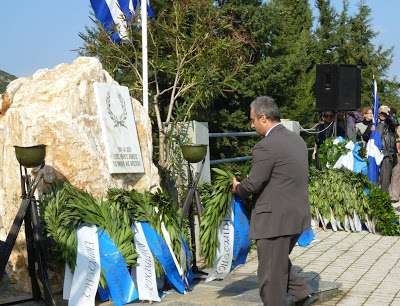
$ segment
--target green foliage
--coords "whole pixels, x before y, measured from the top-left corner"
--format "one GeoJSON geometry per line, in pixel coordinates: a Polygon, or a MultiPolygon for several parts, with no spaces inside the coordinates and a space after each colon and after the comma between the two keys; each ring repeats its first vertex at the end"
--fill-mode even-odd
{"type": "Polygon", "coordinates": [[[55,262],[64,262],[66,261],[74,272],[76,261],[76,254],[77,242],[75,233],[75,229],[81,224],[80,216],[73,215],[74,219],[70,217],[66,219],[64,217],[69,212],[66,212],[66,207],[68,202],[71,198],[70,194],[64,189],[65,182],[53,183],[44,193],[44,197],[39,202],[39,209],[42,229],[45,236],[52,236],[56,243],[55,247],[52,250],[52,256],[55,262]]]}
{"type": "Polygon", "coordinates": [[[352,216],[355,210],[362,219],[365,215],[364,211],[367,206],[367,198],[363,186],[359,186],[358,181],[368,184],[368,181],[360,180],[361,175],[342,167],[339,169],[333,169],[329,168],[323,171],[319,171],[314,168],[310,168],[309,175],[309,185],[310,201],[312,209],[312,215],[316,217],[315,206],[323,218],[330,219],[331,216],[330,207],[338,219],[344,222],[345,215],[349,215],[352,216]]]}
{"type": "MultiPolygon", "coordinates": [[[[103,229],[116,245],[124,259],[127,266],[136,265],[137,254],[133,244],[133,234],[131,228],[131,223],[127,213],[109,205],[100,198],[95,198],[88,193],[78,189],[64,182],[54,183],[45,193],[44,199],[40,201],[40,209],[42,221],[42,227],[46,236],[52,236],[56,243],[52,253],[55,262],[67,262],[74,273],[77,254],[77,240],[75,230],[80,226],[87,225],[85,226],[98,225],[98,231],[103,229]]],[[[107,284],[103,271],[101,272],[100,285],[104,288],[107,284]]]]}
{"type": "MultiPolygon", "coordinates": [[[[213,5],[212,1],[192,0],[180,0],[167,3],[156,2],[154,7],[158,9],[154,20],[149,20],[148,27],[148,49],[149,73],[149,89],[152,99],[150,114],[156,126],[155,130],[158,149],[158,164],[169,171],[176,166],[173,149],[176,145],[176,140],[185,134],[175,130],[175,137],[168,137],[169,128],[172,123],[185,122],[195,114],[209,108],[213,99],[235,89],[238,80],[245,77],[245,70],[249,65],[249,61],[245,46],[250,43],[240,28],[234,27],[232,18],[224,15],[213,5]]],[[[97,29],[86,29],[87,33],[80,36],[84,39],[84,45],[80,51],[81,55],[98,56],[103,65],[120,84],[128,86],[133,96],[138,97],[142,96],[141,59],[141,33],[136,27],[129,31],[129,40],[123,44],[119,45],[110,42],[109,38],[101,25],[97,22],[97,29]]],[[[128,20],[134,25],[138,20],[128,20]]]]}
{"type": "MultiPolygon", "coordinates": [[[[218,234],[218,230],[221,225],[223,219],[229,212],[229,205],[232,199],[232,180],[234,176],[240,179],[241,175],[237,172],[234,174],[225,168],[224,169],[216,168],[211,168],[214,172],[213,181],[212,185],[201,185],[200,193],[202,202],[204,207],[200,225],[200,251],[202,255],[204,255],[207,267],[212,267],[215,257],[217,248],[219,243],[218,234]]],[[[250,206],[246,200],[243,203],[247,217],[251,213],[249,212],[250,206]]]]}
{"type": "MultiPolygon", "coordinates": [[[[107,202],[100,198],[95,198],[90,194],[74,187],[64,182],[53,183],[50,188],[46,190],[43,198],[39,203],[42,228],[45,236],[52,236],[56,243],[51,253],[53,260],[57,263],[67,262],[74,273],[77,253],[77,241],[75,230],[80,226],[89,226],[94,225],[98,226],[99,230],[104,229],[120,251],[128,267],[136,265],[137,255],[133,238],[132,226],[133,222],[147,222],[165,240],[161,227],[161,222],[163,222],[171,238],[171,245],[179,262],[181,246],[181,236],[188,243],[187,226],[174,209],[172,200],[166,192],[159,190],[154,194],[146,192],[142,194],[134,190],[128,191],[121,189],[109,189],[107,202]]],[[[163,274],[163,268],[155,256],[156,276],[163,274]]],[[[100,282],[101,287],[106,287],[106,281],[102,271],[100,282]]]]}
{"type": "Polygon", "coordinates": [[[225,215],[229,213],[229,206],[232,196],[231,187],[232,189],[232,179],[234,175],[228,171],[226,171],[216,168],[211,169],[216,172],[218,175],[211,188],[212,193],[202,197],[204,208],[200,225],[200,251],[205,257],[205,261],[208,267],[212,267],[215,257],[217,248],[219,243],[218,235],[218,229],[220,226],[225,215]]]}
{"type": "Polygon", "coordinates": [[[330,0],[316,0],[316,6],[319,11],[318,21],[319,27],[316,28],[315,33],[318,40],[318,63],[325,64],[336,63],[336,50],[338,46],[340,37],[339,38],[338,27],[339,23],[338,16],[335,10],[331,5],[330,0]]]}
{"type": "MultiPolygon", "coordinates": [[[[153,194],[147,192],[141,193],[135,190],[128,191],[121,189],[108,189],[108,202],[112,207],[115,206],[128,212],[128,214],[132,219],[132,221],[142,222],[146,222],[166,241],[163,233],[161,229],[161,222],[163,222],[171,238],[171,245],[178,260],[178,263],[180,261],[181,239],[181,235],[189,247],[188,239],[187,226],[183,221],[180,214],[175,212],[172,199],[164,190],[158,190],[153,194]]],[[[163,273],[163,269],[160,263],[156,257],[154,258],[156,269],[156,275],[159,276],[163,273]]]]}
{"type": "MultiPolygon", "coordinates": [[[[319,152],[320,163],[323,168],[333,167],[341,156],[346,154],[351,150],[346,148],[346,146],[352,140],[348,139],[342,142],[335,144],[334,142],[337,137],[332,137],[325,140],[321,146],[319,152]]],[[[358,152],[359,157],[363,159],[367,163],[366,152],[365,148],[361,148],[358,152]]]]}
{"type": "Polygon", "coordinates": [[[373,215],[376,217],[376,224],[382,235],[388,235],[395,236],[400,235],[400,227],[393,222],[398,220],[388,194],[376,187],[368,180],[367,176],[360,173],[356,173],[343,167],[339,169],[334,169],[330,168],[320,171],[313,167],[309,171],[309,191],[312,216],[317,217],[317,209],[323,218],[330,219],[331,217],[330,207],[336,218],[344,224],[345,215],[352,216],[355,210],[361,220],[366,221],[367,214],[370,221],[373,215]],[[365,190],[371,190],[368,197],[365,190]]]}
{"type": "MultiPolygon", "coordinates": [[[[362,106],[371,105],[371,80],[373,71],[379,87],[380,102],[398,108],[400,83],[395,79],[387,79],[387,73],[393,57],[393,48],[386,49],[373,43],[378,34],[371,26],[371,11],[363,0],[357,5],[355,14],[349,14],[349,0],[343,0],[343,11],[337,12],[329,0],[279,0],[261,1],[257,0],[197,1],[182,0],[171,2],[153,0],[152,5],[156,13],[154,20],[149,21],[149,67],[150,94],[153,99],[150,110],[155,136],[155,146],[159,151],[153,155],[161,166],[167,168],[171,177],[176,176],[172,168],[179,164],[173,149],[183,134],[178,132],[173,138],[167,131],[170,124],[191,119],[208,122],[210,131],[217,132],[250,131],[249,117],[249,103],[259,95],[268,95],[275,99],[281,111],[281,117],[299,121],[305,129],[320,118],[315,108],[315,70],[318,63],[356,64],[362,67],[362,106]],[[310,5],[315,5],[319,13],[313,25],[310,5]]],[[[81,50],[82,55],[97,56],[104,66],[119,83],[130,88],[132,96],[141,98],[141,32],[136,28],[131,30],[128,43],[120,45],[111,44],[106,32],[97,24],[97,29],[87,29],[86,33],[81,35],[84,40],[84,45],[81,50]]],[[[216,159],[250,155],[252,148],[258,139],[254,137],[211,138],[210,145],[211,158],[216,159]]],[[[250,161],[229,167],[240,169],[244,174],[250,165],[250,161]]],[[[130,20],[134,25],[138,20],[130,20]]]]}
{"type": "Polygon", "coordinates": [[[398,222],[399,218],[394,211],[394,209],[391,203],[390,197],[387,193],[380,190],[379,188],[374,187],[370,190],[369,197],[371,215],[375,216],[377,220],[376,225],[381,229],[381,233],[386,236],[400,236],[400,226],[393,221],[398,222]]]}
{"type": "Polygon", "coordinates": [[[391,80],[386,79],[388,69],[393,60],[393,46],[385,51],[382,45],[375,46],[372,40],[378,36],[378,32],[374,31],[371,24],[371,10],[362,0],[357,4],[358,8],[358,12],[353,16],[349,16],[348,12],[349,8],[349,0],[344,0],[344,8],[339,19],[339,25],[337,31],[339,35],[339,40],[338,47],[336,51],[336,61],[339,63],[354,64],[358,65],[362,68],[361,93],[361,102],[362,106],[371,106],[371,81],[373,73],[378,83],[379,96],[381,104],[386,103],[394,107],[399,101],[399,84],[395,79],[391,80]],[[391,96],[391,100],[387,99],[391,96]]]}
{"type": "Polygon", "coordinates": [[[329,168],[323,171],[320,171],[313,167],[309,170],[309,187],[310,201],[312,209],[311,214],[316,217],[315,206],[323,218],[330,219],[331,215],[330,209],[331,207],[337,218],[343,222],[346,214],[352,216],[355,210],[362,220],[365,219],[365,213],[368,212],[368,199],[365,190],[371,185],[365,175],[356,173],[343,167],[339,169],[335,169],[329,168]]]}
{"type": "Polygon", "coordinates": [[[0,93],[1,95],[5,91],[7,87],[10,82],[16,79],[16,77],[6,72],[0,70],[0,93]]]}

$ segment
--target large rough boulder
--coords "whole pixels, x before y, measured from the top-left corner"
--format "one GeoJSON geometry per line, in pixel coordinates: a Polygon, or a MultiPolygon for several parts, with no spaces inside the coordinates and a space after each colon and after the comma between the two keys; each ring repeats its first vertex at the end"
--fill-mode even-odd
{"type": "MultiPolygon", "coordinates": [[[[17,79],[10,83],[5,93],[1,96],[0,127],[0,240],[4,241],[21,203],[21,198],[19,165],[15,155],[14,145],[21,146],[30,146],[40,144],[47,144],[46,162],[44,179],[38,190],[39,197],[45,185],[55,180],[66,180],[74,186],[85,190],[96,196],[105,196],[108,189],[112,187],[129,189],[134,188],[140,191],[155,191],[159,186],[160,181],[157,168],[152,162],[152,149],[151,126],[147,112],[138,101],[132,99],[132,103],[145,172],[144,174],[109,174],[105,147],[93,86],[94,82],[117,84],[103,68],[100,62],[94,58],[82,57],[75,60],[72,65],[60,64],[51,70],[43,69],[36,72],[32,77],[17,79]]],[[[9,280],[20,290],[30,291],[30,282],[26,266],[27,260],[24,239],[23,226],[6,269],[9,280]]]]}

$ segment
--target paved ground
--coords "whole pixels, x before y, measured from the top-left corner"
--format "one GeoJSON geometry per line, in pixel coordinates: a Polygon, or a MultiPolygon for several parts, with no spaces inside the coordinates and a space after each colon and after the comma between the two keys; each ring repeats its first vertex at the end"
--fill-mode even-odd
{"type": "Polygon", "coordinates": [[[306,248],[296,247],[291,255],[294,264],[301,267],[301,274],[307,279],[332,281],[342,283],[342,289],[343,293],[320,305],[400,305],[400,237],[384,237],[377,234],[371,234],[365,231],[358,233],[323,231],[316,232],[316,238],[321,241],[312,244],[306,248]]]}
{"type": "MultiPolygon", "coordinates": [[[[316,241],[312,243],[306,248],[296,246],[293,251],[291,257],[293,263],[299,270],[302,276],[309,280],[317,283],[334,282],[342,284],[341,293],[332,298],[319,303],[319,305],[400,305],[400,237],[384,237],[378,234],[372,234],[365,231],[354,233],[341,231],[337,232],[316,230],[316,241]]],[[[255,250],[248,257],[247,263],[230,274],[228,278],[222,281],[215,281],[207,284],[202,280],[197,282],[193,291],[185,295],[181,295],[171,290],[162,299],[161,305],[260,305],[261,301],[258,296],[256,272],[257,268],[257,258],[255,250]]],[[[110,302],[102,303],[98,302],[97,305],[114,305],[110,302]]],[[[42,305],[45,303],[28,303],[32,305],[42,305]]]]}
{"type": "MultiPolygon", "coordinates": [[[[309,281],[342,283],[341,293],[334,297],[321,302],[317,305],[372,305],[376,306],[391,305],[400,305],[400,237],[385,237],[378,234],[372,234],[365,231],[354,233],[341,231],[337,232],[316,230],[316,241],[305,248],[296,245],[291,255],[292,261],[303,277],[309,281]]],[[[162,304],[171,305],[262,305],[258,295],[256,275],[257,267],[257,256],[254,250],[248,257],[246,264],[236,269],[225,281],[212,282],[207,284],[202,281],[196,285],[194,290],[184,296],[170,291],[162,300],[162,304]]]]}

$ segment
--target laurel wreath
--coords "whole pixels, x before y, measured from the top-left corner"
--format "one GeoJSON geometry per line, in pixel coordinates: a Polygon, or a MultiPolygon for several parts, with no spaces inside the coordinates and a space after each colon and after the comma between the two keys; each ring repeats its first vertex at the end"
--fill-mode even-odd
{"type": "MultiPolygon", "coordinates": [[[[44,196],[39,203],[41,222],[43,232],[46,237],[52,236],[56,244],[51,253],[51,257],[55,263],[67,262],[73,273],[76,267],[77,249],[77,239],[75,231],[79,226],[87,225],[85,226],[97,225],[99,230],[104,229],[115,244],[123,257],[128,267],[137,265],[137,253],[133,241],[133,234],[131,228],[131,219],[127,211],[111,206],[101,198],[96,198],[92,195],[82,190],[80,190],[65,182],[58,182],[53,184],[45,192],[44,196]]],[[[100,284],[103,288],[108,285],[102,270],[100,278],[100,284]]]]}
{"type": "Polygon", "coordinates": [[[232,186],[232,177],[234,176],[231,172],[216,168],[212,168],[218,175],[215,180],[209,191],[202,194],[201,199],[204,205],[202,220],[200,224],[200,251],[202,255],[204,255],[207,267],[212,267],[213,265],[219,243],[218,234],[218,230],[221,225],[223,217],[229,212],[229,204],[231,200],[232,194],[231,190],[232,186]]]}
{"type": "MultiPolygon", "coordinates": [[[[108,190],[107,203],[112,207],[117,207],[122,210],[127,211],[133,220],[139,222],[146,222],[165,240],[164,234],[161,229],[161,222],[163,222],[170,236],[172,248],[177,258],[178,262],[180,262],[181,238],[182,237],[190,249],[190,246],[188,232],[188,228],[181,216],[181,214],[176,212],[172,199],[165,190],[158,189],[156,193],[153,194],[148,192],[140,193],[133,189],[130,191],[112,188],[108,190]]],[[[163,273],[163,269],[158,259],[154,256],[156,274],[158,278],[163,273]]]]}
{"type": "Polygon", "coordinates": [[[127,128],[125,124],[125,122],[127,118],[127,113],[124,99],[120,93],[118,93],[118,97],[122,107],[122,114],[118,115],[120,116],[115,115],[111,109],[111,102],[110,91],[108,91],[106,98],[107,110],[110,117],[113,121],[114,123],[114,127],[118,127],[119,126],[127,128]]]}
{"type": "MultiPolygon", "coordinates": [[[[153,194],[146,192],[142,194],[135,190],[128,191],[114,188],[108,190],[107,200],[96,198],[89,193],[74,187],[66,182],[61,181],[53,184],[44,192],[44,196],[39,202],[40,216],[44,237],[52,236],[56,243],[51,252],[52,261],[56,263],[68,263],[73,273],[75,269],[77,253],[77,239],[75,231],[81,225],[97,225],[99,230],[104,229],[118,248],[128,267],[137,265],[137,255],[131,226],[135,221],[146,222],[164,238],[161,229],[161,221],[165,224],[166,228],[170,235],[172,246],[178,260],[180,262],[181,235],[186,242],[190,246],[188,237],[187,226],[182,219],[179,213],[175,211],[172,199],[165,191],[159,190],[153,194]]],[[[161,263],[154,257],[157,278],[164,273],[161,263]]],[[[100,278],[100,286],[104,288],[107,284],[103,271],[100,278]]]]}
{"type": "MultiPolygon", "coordinates": [[[[351,150],[346,148],[346,145],[352,140],[347,139],[342,142],[335,144],[334,142],[337,137],[332,137],[325,140],[321,146],[319,152],[319,156],[321,165],[325,169],[329,167],[333,167],[341,156],[346,154],[351,150]]],[[[369,163],[367,159],[366,149],[362,147],[358,152],[358,156],[368,164],[369,163]]]]}

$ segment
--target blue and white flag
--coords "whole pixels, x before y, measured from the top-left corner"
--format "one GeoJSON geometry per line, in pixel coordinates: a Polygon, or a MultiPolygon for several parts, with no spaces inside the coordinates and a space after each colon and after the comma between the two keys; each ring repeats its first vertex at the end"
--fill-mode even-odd
{"type": "MultiPolygon", "coordinates": [[[[90,0],[92,7],[97,18],[111,36],[111,39],[115,42],[119,43],[121,40],[126,40],[128,36],[127,25],[126,19],[132,18],[133,12],[137,9],[138,5],[137,0],[90,0]],[[117,28],[115,32],[114,26],[117,28]]],[[[147,9],[149,17],[152,18],[154,14],[150,7],[147,1],[147,9]]]]}
{"type": "MultiPolygon", "coordinates": [[[[146,1],[147,5],[147,13],[150,19],[151,18],[154,16],[154,13],[150,6],[149,1],[149,0],[146,1]]],[[[135,10],[140,10],[141,8],[141,1],[137,2],[137,0],[134,0],[130,2],[133,2],[133,7],[134,5],[135,10]]]]}
{"type": "MultiPolygon", "coordinates": [[[[371,134],[368,142],[366,147],[369,165],[368,170],[368,176],[369,180],[373,183],[377,183],[379,175],[380,165],[384,157],[381,151],[382,149],[381,137],[380,136],[377,129],[375,129],[371,134]]],[[[379,107],[379,100],[376,81],[373,76],[372,83],[372,87],[373,99],[372,104],[373,124],[376,128],[379,107]]]]}

